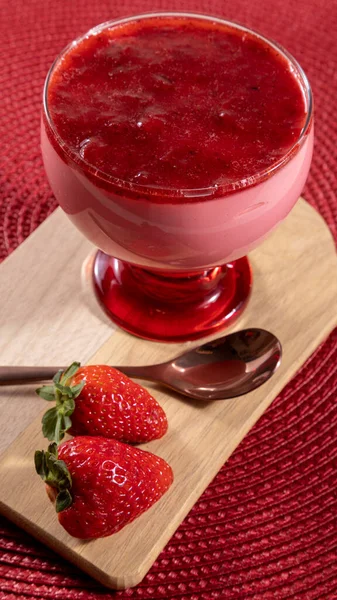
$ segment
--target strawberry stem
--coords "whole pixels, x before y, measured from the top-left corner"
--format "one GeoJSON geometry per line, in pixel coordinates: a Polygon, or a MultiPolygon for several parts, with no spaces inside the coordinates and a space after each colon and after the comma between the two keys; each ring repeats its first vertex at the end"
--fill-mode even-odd
{"type": "Polygon", "coordinates": [[[72,485],[72,481],[70,473],[64,461],[58,459],[57,443],[49,444],[47,451],[36,451],[34,458],[36,471],[47,485],[57,490],[56,503],[56,512],[60,512],[69,507],[72,503],[72,497],[70,491],[72,485]]]}
{"type": "Polygon", "coordinates": [[[81,392],[85,384],[85,380],[74,386],[71,386],[72,379],[80,367],[80,363],[74,361],[63,373],[61,370],[56,373],[53,379],[53,385],[42,386],[35,391],[38,395],[48,401],[55,401],[56,406],[46,411],[42,419],[42,431],[44,436],[50,441],[59,443],[64,437],[66,431],[70,429],[72,423],[70,418],[75,408],[75,400],[81,392]]]}

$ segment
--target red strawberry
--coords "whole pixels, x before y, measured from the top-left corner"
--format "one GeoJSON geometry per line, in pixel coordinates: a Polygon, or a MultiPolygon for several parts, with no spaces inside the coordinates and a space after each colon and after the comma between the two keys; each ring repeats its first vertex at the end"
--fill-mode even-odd
{"type": "Polygon", "coordinates": [[[155,399],[142,387],[112,367],[104,365],[96,365],[81,367],[79,363],[73,363],[65,372],[59,371],[54,377],[52,386],[44,386],[38,389],[37,393],[46,400],[56,400],[56,406],[48,410],[43,417],[43,434],[48,440],[58,442],[63,438],[66,431],[73,435],[95,435],[112,438],[131,443],[141,443],[162,437],[166,433],[168,425],[165,413],[155,399]]]}
{"type": "Polygon", "coordinates": [[[47,451],[36,451],[35,456],[36,471],[46,483],[49,497],[55,501],[59,521],[69,534],[77,538],[88,539],[108,536],[118,531],[152,506],[168,489],[174,480],[171,468],[163,459],[148,452],[122,443],[115,440],[99,437],[82,436],[73,438],[61,444],[58,449],[56,443],[50,445],[47,451]]]}

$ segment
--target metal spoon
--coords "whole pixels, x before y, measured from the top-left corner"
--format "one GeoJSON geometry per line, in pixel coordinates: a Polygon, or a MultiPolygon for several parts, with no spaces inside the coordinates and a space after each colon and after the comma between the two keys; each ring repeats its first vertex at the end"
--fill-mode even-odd
{"type": "MultiPolygon", "coordinates": [[[[245,394],[255,389],[268,380],[280,365],[282,352],[281,344],[275,336],[266,330],[254,328],[232,333],[187,351],[170,361],[156,365],[131,367],[125,366],[115,367],[128,376],[160,383],[188,397],[200,400],[209,401],[231,398],[245,394]]],[[[0,367],[0,386],[32,383],[50,380],[61,367],[0,367]]]]}

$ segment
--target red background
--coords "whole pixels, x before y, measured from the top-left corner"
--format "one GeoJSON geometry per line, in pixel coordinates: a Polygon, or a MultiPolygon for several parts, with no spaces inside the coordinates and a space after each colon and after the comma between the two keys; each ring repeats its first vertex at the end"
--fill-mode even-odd
{"type": "MultiPolygon", "coordinates": [[[[143,582],[136,588],[116,593],[108,591],[0,517],[0,599],[57,598],[64,600],[126,598],[198,600],[221,598],[235,600],[271,600],[276,599],[337,600],[336,470],[337,456],[337,332],[334,332],[268,410],[213,481],[164,550],[143,582]]],[[[39,147],[39,123],[42,86],[48,67],[65,44],[94,25],[112,18],[155,9],[192,10],[227,17],[252,27],[284,45],[301,63],[313,85],[316,113],[316,143],[313,164],[303,196],[323,214],[336,240],[337,230],[336,172],[337,167],[336,65],[337,4],[330,0],[272,0],[268,3],[261,0],[202,0],[170,1],[128,0],[124,2],[89,0],[1,0],[0,41],[0,260],[11,252],[57,207],[43,171],[39,147]]]]}

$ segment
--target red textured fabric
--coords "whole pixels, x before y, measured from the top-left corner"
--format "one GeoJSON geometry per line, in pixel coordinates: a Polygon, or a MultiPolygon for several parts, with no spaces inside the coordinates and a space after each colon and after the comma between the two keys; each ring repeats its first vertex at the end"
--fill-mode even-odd
{"type": "MultiPolygon", "coordinates": [[[[337,460],[337,330],[315,353],[293,381],[286,387],[222,469],[170,541],[143,582],[134,589],[115,593],[108,591],[5,520],[0,519],[0,600],[24,599],[105,600],[119,598],[202,600],[214,599],[245,600],[337,600],[336,464],[337,460]]],[[[6,258],[57,206],[44,175],[39,147],[39,126],[41,91],[46,72],[53,59],[66,43],[95,24],[116,17],[154,9],[194,10],[237,20],[279,41],[296,56],[306,71],[314,88],[316,111],[316,144],[313,164],[304,195],[324,216],[336,240],[337,230],[336,172],[337,168],[337,128],[335,115],[337,4],[331,0],[253,0],[185,0],[184,4],[176,0],[128,0],[118,3],[114,0],[57,0],[18,0],[10,2],[1,0],[0,41],[1,68],[0,73],[0,157],[0,259],[6,258]]]]}

